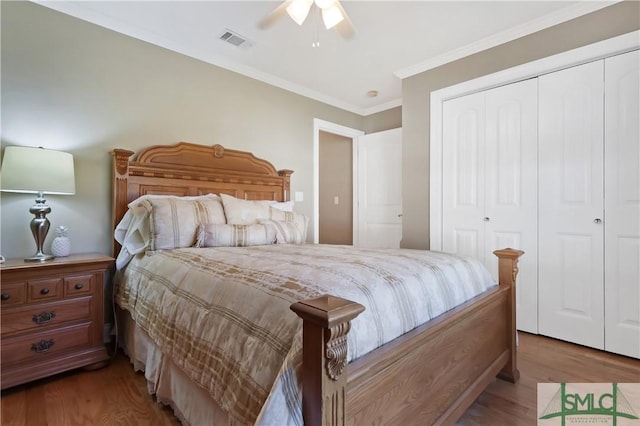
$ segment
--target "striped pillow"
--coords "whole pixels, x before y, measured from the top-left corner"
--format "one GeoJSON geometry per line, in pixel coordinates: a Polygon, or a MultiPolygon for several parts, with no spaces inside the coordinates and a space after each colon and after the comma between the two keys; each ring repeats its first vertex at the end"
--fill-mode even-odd
{"type": "Polygon", "coordinates": [[[272,207],[270,211],[271,219],[264,220],[260,220],[260,224],[271,224],[276,230],[276,244],[302,244],[306,242],[307,231],[309,220],[305,215],[298,213],[285,211],[281,211],[272,207]]]}
{"type": "Polygon", "coordinates": [[[219,224],[206,224],[199,227],[198,237],[196,242],[195,247],[240,247],[260,245],[269,245],[274,243],[276,239],[276,230],[273,226],[264,224],[241,225],[219,224]]]}
{"type": "Polygon", "coordinates": [[[170,196],[166,197],[150,198],[142,201],[141,205],[150,212],[150,219],[149,224],[151,241],[149,246],[149,250],[159,250],[190,247],[195,243],[199,226],[208,223],[219,223],[224,224],[226,221],[222,204],[219,196],[209,195],[208,196],[183,198],[170,196]]]}
{"type": "Polygon", "coordinates": [[[301,244],[305,242],[298,228],[292,223],[281,221],[265,220],[261,220],[260,223],[264,225],[268,225],[274,229],[276,234],[275,239],[275,244],[301,244]]]}

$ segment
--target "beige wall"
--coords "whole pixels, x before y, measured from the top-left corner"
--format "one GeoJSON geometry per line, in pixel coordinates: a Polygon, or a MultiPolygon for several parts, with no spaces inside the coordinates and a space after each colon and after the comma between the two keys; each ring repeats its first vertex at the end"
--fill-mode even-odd
{"type": "Polygon", "coordinates": [[[353,154],[352,139],[346,137],[325,132],[320,132],[319,147],[319,243],[334,244],[353,244],[353,154]],[[334,197],[338,197],[339,204],[335,204],[334,197]]]}
{"type": "Polygon", "coordinates": [[[633,31],[640,28],[640,2],[628,1],[607,7],[601,10],[479,53],[419,74],[403,80],[403,101],[402,116],[403,138],[403,233],[402,246],[410,248],[429,248],[429,152],[430,118],[429,92],[562,52],[633,31]]]}
{"type": "Polygon", "coordinates": [[[369,115],[364,118],[363,126],[362,130],[367,134],[374,133],[397,128],[402,126],[402,106],[392,108],[381,112],[369,115]]]}
{"type": "MultiPolygon", "coordinates": [[[[276,167],[293,169],[292,192],[303,191],[305,201],[296,204],[296,209],[313,218],[313,118],[359,129],[364,127],[364,117],[327,105],[79,20],[30,2],[1,2],[2,58],[1,145],[39,146],[71,152],[75,155],[77,192],[74,196],[48,196],[52,229],[61,224],[68,224],[73,253],[90,251],[110,253],[111,244],[110,151],[115,148],[139,149],[152,144],[170,144],[183,141],[205,144],[216,144],[249,151],[272,162],[276,167]]],[[[6,257],[21,257],[33,254],[35,247],[28,225],[33,216],[28,211],[34,200],[33,195],[1,193],[1,253],[6,257]]],[[[51,230],[44,248],[48,247],[55,234],[51,230]]],[[[308,237],[313,238],[313,222],[308,237]]]]}

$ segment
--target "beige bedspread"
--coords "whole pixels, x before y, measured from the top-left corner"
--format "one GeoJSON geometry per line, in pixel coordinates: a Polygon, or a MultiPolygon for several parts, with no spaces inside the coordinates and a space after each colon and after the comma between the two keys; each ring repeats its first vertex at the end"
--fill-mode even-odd
{"type": "Polygon", "coordinates": [[[126,269],[116,297],[117,305],[130,312],[133,318],[157,345],[198,384],[207,390],[237,424],[301,424],[301,395],[296,373],[301,361],[301,320],[288,308],[293,302],[327,293],[355,301],[365,306],[366,310],[354,320],[348,342],[349,360],[357,358],[442,313],[496,285],[485,268],[477,261],[437,252],[414,250],[355,249],[349,246],[307,245],[268,245],[252,247],[176,249],[135,258],[126,269]]]}

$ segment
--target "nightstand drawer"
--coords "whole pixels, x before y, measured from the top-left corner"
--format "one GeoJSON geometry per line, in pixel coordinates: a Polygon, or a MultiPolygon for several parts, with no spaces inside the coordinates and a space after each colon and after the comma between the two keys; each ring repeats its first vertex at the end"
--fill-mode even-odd
{"type": "Polygon", "coordinates": [[[77,325],[35,333],[14,338],[3,339],[1,348],[2,362],[3,366],[18,362],[26,362],[39,360],[43,360],[47,358],[54,357],[65,350],[83,346],[90,347],[91,343],[91,323],[85,323],[77,325]]]}
{"type": "Polygon", "coordinates": [[[1,305],[3,308],[16,305],[24,304],[26,301],[26,285],[25,281],[20,283],[11,283],[2,285],[1,297],[1,305]]]}
{"type": "Polygon", "coordinates": [[[49,278],[51,279],[31,280],[28,283],[28,297],[30,302],[35,301],[43,301],[52,299],[56,299],[62,296],[62,278],[49,278]]]}
{"type": "Polygon", "coordinates": [[[92,289],[93,274],[86,274],[84,275],[70,276],[64,278],[64,292],[65,296],[71,296],[78,295],[87,294],[91,293],[92,289]]]}
{"type": "Polygon", "coordinates": [[[74,321],[90,320],[91,306],[91,297],[81,297],[71,299],[7,309],[3,309],[1,316],[2,320],[1,329],[2,336],[23,331],[37,330],[44,327],[51,326],[55,326],[74,321]]]}

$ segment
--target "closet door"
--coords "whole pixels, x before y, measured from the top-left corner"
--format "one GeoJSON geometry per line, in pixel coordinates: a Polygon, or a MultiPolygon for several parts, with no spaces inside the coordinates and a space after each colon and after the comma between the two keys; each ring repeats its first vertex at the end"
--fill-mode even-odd
{"type": "Polygon", "coordinates": [[[484,146],[485,132],[484,93],[477,93],[444,102],[443,110],[443,219],[442,223],[443,241],[443,251],[469,256],[484,260],[484,177],[484,146]]]}
{"type": "Polygon", "coordinates": [[[526,251],[519,264],[517,296],[517,328],[537,334],[537,209],[537,108],[537,82],[533,79],[450,100],[443,104],[443,251],[480,258],[497,280],[497,260],[493,253],[495,249],[511,247],[526,251]]]}
{"type": "Polygon", "coordinates": [[[539,77],[539,330],[541,334],[597,348],[604,349],[603,181],[603,61],[597,61],[539,77]]]}
{"type": "Polygon", "coordinates": [[[485,209],[484,213],[485,233],[485,263],[497,280],[497,258],[492,254],[494,250],[507,247],[517,248],[526,251],[520,260],[516,295],[517,299],[517,329],[538,334],[537,313],[537,154],[538,125],[537,114],[537,79],[532,79],[485,91],[485,209]]]}
{"type": "Polygon", "coordinates": [[[639,71],[640,53],[637,51],[605,59],[605,266],[605,350],[640,359],[640,145],[639,71]]]}

